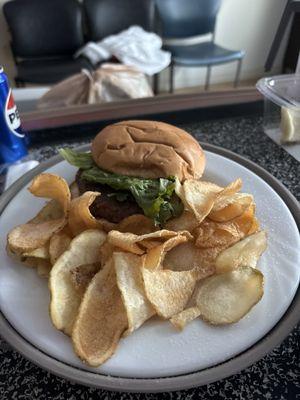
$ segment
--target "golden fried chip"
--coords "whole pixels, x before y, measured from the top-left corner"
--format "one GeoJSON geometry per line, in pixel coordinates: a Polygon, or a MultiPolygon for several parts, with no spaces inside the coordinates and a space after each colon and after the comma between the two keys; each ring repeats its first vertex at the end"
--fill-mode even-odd
{"type": "Polygon", "coordinates": [[[95,274],[99,271],[101,267],[99,263],[95,263],[93,264],[81,265],[81,266],[73,268],[70,272],[71,276],[71,280],[73,284],[75,289],[78,291],[81,296],[83,296],[86,289],[88,285],[91,281],[95,274]]]}
{"type": "Polygon", "coordinates": [[[239,216],[245,212],[253,202],[253,196],[248,194],[242,193],[236,193],[236,194],[224,198],[220,198],[220,199],[216,201],[208,217],[210,219],[217,222],[225,222],[233,219],[239,216]]]}
{"type": "Polygon", "coordinates": [[[121,294],[126,311],[128,320],[128,328],[124,335],[129,334],[140,327],[148,319],[156,313],[146,296],[144,286],[142,274],[143,261],[143,257],[134,254],[121,252],[114,252],[113,257],[114,267],[116,272],[117,284],[121,293],[121,294]]]}
{"type": "Polygon", "coordinates": [[[36,266],[38,275],[44,278],[49,278],[50,272],[52,268],[52,266],[49,260],[41,259],[36,259],[36,266]]]}
{"type": "Polygon", "coordinates": [[[195,319],[200,316],[200,311],[198,307],[194,306],[192,307],[187,308],[178,314],[174,315],[170,320],[170,321],[173,325],[175,327],[180,330],[184,329],[186,325],[195,319]]]}
{"type": "Polygon", "coordinates": [[[202,279],[213,274],[215,272],[214,261],[216,257],[222,249],[217,248],[209,249],[205,249],[197,248],[194,243],[194,242],[190,241],[186,243],[180,244],[168,252],[166,254],[164,260],[164,267],[176,271],[194,270],[197,276],[197,279],[202,279]]]}
{"type": "Polygon", "coordinates": [[[200,248],[212,248],[221,246],[228,247],[233,243],[237,242],[243,235],[237,228],[234,223],[217,223],[206,219],[199,227],[195,232],[196,240],[195,245],[200,248]]]}
{"type": "Polygon", "coordinates": [[[241,181],[240,177],[222,189],[218,194],[218,201],[223,198],[225,198],[229,196],[231,196],[240,191],[242,186],[242,179],[241,181]]]}
{"type": "Polygon", "coordinates": [[[22,256],[25,257],[32,257],[42,259],[48,259],[50,258],[49,251],[49,245],[47,244],[42,247],[36,249],[32,251],[23,253],[22,256]]]}
{"type": "Polygon", "coordinates": [[[165,270],[151,271],[142,267],[142,271],[146,295],[148,299],[158,314],[167,320],[184,309],[192,294],[195,286],[196,281],[195,274],[191,271],[177,271],[165,270]]]}
{"type": "Polygon", "coordinates": [[[119,249],[117,249],[106,240],[101,246],[100,249],[100,260],[101,266],[104,266],[111,257],[112,259],[113,252],[116,251],[122,251],[119,249]]]}
{"type": "Polygon", "coordinates": [[[126,233],[132,233],[138,235],[142,235],[147,234],[153,232],[157,230],[157,227],[155,227],[153,220],[141,214],[135,214],[137,215],[132,215],[124,219],[119,223],[115,229],[120,232],[126,233]]]}
{"type": "Polygon", "coordinates": [[[77,355],[85,362],[91,366],[98,366],[104,363],[107,359],[111,357],[116,349],[121,336],[128,326],[126,312],[116,280],[115,270],[111,259],[103,269],[96,274],[85,292],[73,329],[72,338],[74,349],[77,355]]]}
{"type": "Polygon", "coordinates": [[[8,246],[13,252],[22,253],[31,251],[44,246],[50,239],[53,234],[61,230],[66,225],[70,204],[70,193],[69,188],[65,180],[55,175],[49,174],[41,174],[34,179],[29,189],[31,193],[39,197],[51,198],[54,200],[47,204],[38,214],[35,218],[31,219],[28,223],[15,227],[8,235],[8,246]]]}
{"type": "Polygon", "coordinates": [[[36,197],[48,198],[56,200],[61,206],[64,213],[67,214],[69,210],[70,204],[71,196],[68,184],[64,179],[57,175],[47,173],[43,173],[34,178],[28,190],[36,197]]]}
{"type": "Polygon", "coordinates": [[[173,231],[180,231],[185,230],[190,232],[191,233],[199,224],[193,213],[192,213],[188,211],[184,210],[182,214],[179,217],[168,220],[164,227],[166,229],[173,231]]]}
{"type": "Polygon", "coordinates": [[[137,235],[130,233],[123,233],[113,230],[108,233],[107,241],[112,245],[121,249],[125,251],[140,255],[145,253],[147,249],[152,248],[161,244],[169,238],[174,237],[179,233],[166,230],[162,230],[147,234],[143,235],[137,235]]]}
{"type": "Polygon", "coordinates": [[[98,230],[88,230],[83,232],[73,239],[68,249],[59,258],[53,267],[50,274],[49,287],[51,294],[50,311],[50,315],[53,323],[56,328],[63,331],[70,336],[72,330],[73,324],[77,314],[82,297],[73,285],[71,271],[78,267],[89,264],[100,263],[100,247],[106,238],[106,234],[98,230]]]}
{"type": "Polygon", "coordinates": [[[262,231],[251,235],[238,242],[232,246],[224,250],[220,253],[216,259],[216,273],[223,273],[237,268],[241,266],[247,266],[255,268],[260,257],[265,250],[267,246],[267,237],[266,232],[262,231]]]}
{"type": "Polygon", "coordinates": [[[191,179],[184,182],[182,186],[176,186],[177,195],[180,197],[185,206],[186,210],[191,211],[194,215],[198,223],[198,224],[202,222],[206,216],[210,213],[213,208],[214,204],[218,201],[232,195],[238,191],[241,187],[242,183],[241,179],[237,179],[237,180],[231,183],[226,187],[222,188],[210,182],[195,180],[191,179]]]}
{"type": "Polygon", "coordinates": [[[260,225],[258,219],[255,217],[254,216],[253,222],[250,228],[250,229],[247,234],[250,235],[259,231],[260,227],[260,225]]]}
{"type": "Polygon", "coordinates": [[[11,231],[8,235],[8,245],[14,252],[19,253],[30,252],[45,245],[50,239],[53,234],[61,230],[64,226],[66,222],[64,218],[58,220],[48,221],[36,224],[28,223],[18,226],[11,231]]]}
{"type": "MultiPolygon", "coordinates": [[[[19,256],[14,255],[13,258],[18,261],[20,262],[27,267],[33,268],[37,268],[38,266],[38,259],[35,257],[28,257],[17,255],[19,256]]],[[[11,257],[11,254],[10,255],[11,257]]]]}
{"type": "Polygon", "coordinates": [[[239,267],[238,269],[210,277],[200,281],[195,297],[197,306],[200,311],[200,317],[204,320],[212,324],[217,325],[228,324],[237,322],[248,313],[253,306],[260,300],[263,295],[263,287],[264,279],[261,272],[250,267],[239,267]]]}
{"type": "Polygon", "coordinates": [[[51,200],[43,207],[35,217],[28,221],[30,223],[35,223],[35,224],[48,221],[51,220],[55,220],[60,218],[63,217],[64,213],[62,208],[60,204],[55,200],[51,200]]]}
{"type": "Polygon", "coordinates": [[[54,265],[57,260],[60,256],[63,253],[67,250],[71,242],[71,238],[68,235],[61,231],[61,232],[54,234],[51,238],[49,244],[49,254],[50,260],[52,265],[54,265]]]}
{"type": "Polygon", "coordinates": [[[144,262],[144,267],[148,269],[154,270],[162,268],[163,263],[166,253],[172,249],[180,244],[192,239],[192,236],[186,231],[178,232],[178,235],[167,240],[164,243],[152,248],[148,250],[144,257],[145,257],[144,262]]]}
{"type": "Polygon", "coordinates": [[[49,248],[49,244],[47,243],[46,245],[40,248],[34,250],[30,252],[24,253],[20,255],[18,260],[20,261],[27,266],[34,268],[36,268],[38,275],[45,278],[48,278],[52,265],[50,261],[49,248]]]}
{"type": "Polygon", "coordinates": [[[194,233],[196,237],[196,246],[202,248],[210,248],[219,247],[226,248],[237,242],[241,239],[247,235],[253,225],[254,219],[254,211],[255,207],[252,203],[245,212],[241,215],[229,221],[225,222],[215,222],[207,219],[196,229],[194,233]]]}
{"type": "Polygon", "coordinates": [[[181,191],[177,193],[181,199],[184,205],[186,210],[192,212],[196,219],[198,224],[202,222],[205,217],[209,214],[219,193],[223,189],[209,182],[192,179],[185,181],[181,187],[181,191]]]}
{"type": "Polygon", "coordinates": [[[69,219],[68,223],[71,230],[74,235],[76,235],[85,230],[90,229],[102,229],[101,221],[97,220],[91,213],[89,208],[94,201],[96,197],[102,195],[97,192],[87,191],[82,195],[72,200],[71,205],[69,219]]]}

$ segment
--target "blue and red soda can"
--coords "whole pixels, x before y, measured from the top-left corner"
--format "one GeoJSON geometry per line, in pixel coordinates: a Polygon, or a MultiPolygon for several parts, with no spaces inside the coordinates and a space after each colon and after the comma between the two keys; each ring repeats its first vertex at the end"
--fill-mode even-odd
{"type": "Polygon", "coordinates": [[[13,163],[27,155],[25,132],[22,129],[19,114],[14,101],[12,93],[7,77],[4,72],[2,67],[0,65],[0,165],[13,163]]]}

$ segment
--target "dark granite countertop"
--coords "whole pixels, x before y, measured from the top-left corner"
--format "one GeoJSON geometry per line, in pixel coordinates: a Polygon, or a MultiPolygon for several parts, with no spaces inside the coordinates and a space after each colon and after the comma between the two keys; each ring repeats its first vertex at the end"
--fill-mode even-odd
{"type": "MultiPolygon", "coordinates": [[[[16,352],[6,343],[0,339],[0,399],[36,399],[40,400],[53,399],[123,399],[179,399],[240,399],[244,400],[261,399],[300,399],[300,325],[298,325],[285,340],[282,344],[258,362],[240,373],[218,382],[201,387],[172,393],[152,394],[122,394],[90,388],[69,382],[43,370],[24,358],[16,352]]],[[[300,200],[300,164],[263,133],[261,118],[253,115],[248,117],[226,118],[210,121],[188,123],[180,125],[192,134],[201,142],[206,142],[221,146],[242,155],[263,167],[278,179],[300,200]]],[[[92,126],[72,131],[72,135],[63,135],[69,139],[60,140],[57,129],[55,134],[44,132],[35,133],[35,137],[39,135],[39,140],[35,140],[31,147],[31,151],[35,159],[42,161],[57,153],[58,148],[64,145],[75,146],[85,143],[97,132],[98,127],[94,124],[92,126]]]]}

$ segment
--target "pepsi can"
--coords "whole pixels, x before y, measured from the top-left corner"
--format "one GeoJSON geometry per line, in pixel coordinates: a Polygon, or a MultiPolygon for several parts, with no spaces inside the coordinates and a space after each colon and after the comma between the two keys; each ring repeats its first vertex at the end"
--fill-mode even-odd
{"type": "Polygon", "coordinates": [[[2,67],[0,65],[0,164],[12,163],[27,155],[27,150],[25,140],[25,133],[22,129],[21,124],[20,117],[13,98],[12,91],[9,85],[8,79],[4,72],[2,67]]]}

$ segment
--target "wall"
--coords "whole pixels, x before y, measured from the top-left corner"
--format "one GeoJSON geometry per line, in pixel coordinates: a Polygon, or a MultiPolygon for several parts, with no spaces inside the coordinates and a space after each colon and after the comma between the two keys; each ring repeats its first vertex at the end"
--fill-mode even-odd
{"type": "MultiPolygon", "coordinates": [[[[287,0],[223,0],[223,4],[218,17],[216,33],[216,42],[225,47],[235,49],[243,49],[247,52],[244,60],[241,77],[242,79],[257,78],[263,75],[264,71],[264,64],[287,0]]],[[[2,12],[2,5],[8,0],[0,0],[0,66],[2,63],[11,80],[15,74],[15,70],[9,44],[10,39],[7,27],[2,12]]],[[[205,77],[205,68],[178,68],[175,73],[176,83],[176,87],[188,87],[203,84],[205,77]]],[[[215,83],[232,81],[234,77],[236,66],[235,62],[230,64],[216,67],[213,68],[211,82],[215,83]]],[[[280,69],[284,47],[283,45],[279,56],[277,59],[272,72],[277,73],[280,69]]],[[[161,88],[167,89],[168,75],[166,70],[161,75],[161,88]]]]}

